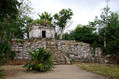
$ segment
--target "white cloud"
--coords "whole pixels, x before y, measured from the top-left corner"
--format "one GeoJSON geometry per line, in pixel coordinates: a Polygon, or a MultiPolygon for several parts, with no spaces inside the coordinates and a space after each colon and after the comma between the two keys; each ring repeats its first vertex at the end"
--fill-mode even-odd
{"type": "MultiPolygon", "coordinates": [[[[96,16],[100,15],[101,11],[101,8],[104,8],[106,3],[105,0],[30,0],[32,4],[32,6],[34,9],[35,13],[31,15],[34,17],[32,18],[38,18],[37,13],[41,12],[39,13],[41,13],[45,11],[50,13],[53,14],[59,12],[61,9],[66,8],[70,8],[72,9],[74,14],[72,19],[73,23],[68,30],[73,29],[78,25],[76,24],[88,24],[88,21],[92,21],[95,17],[96,16]]],[[[110,4],[109,4],[113,11],[118,11],[118,6],[117,8],[119,0],[113,0],[115,1],[111,1],[110,4]]]]}

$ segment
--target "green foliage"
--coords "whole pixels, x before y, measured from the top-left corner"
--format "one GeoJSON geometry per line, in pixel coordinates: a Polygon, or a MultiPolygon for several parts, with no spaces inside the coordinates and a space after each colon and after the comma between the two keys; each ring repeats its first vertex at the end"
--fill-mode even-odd
{"type": "Polygon", "coordinates": [[[21,3],[18,9],[18,15],[15,21],[13,22],[15,22],[14,29],[15,27],[14,37],[12,38],[16,38],[25,39],[23,38],[28,39],[29,37],[29,33],[28,32],[29,28],[33,22],[33,20],[30,16],[29,18],[29,14],[33,13],[32,12],[32,9],[30,5],[31,5],[30,1],[28,0],[19,0],[20,4],[21,3]]]}
{"type": "Polygon", "coordinates": [[[18,7],[20,6],[20,2],[19,4],[18,0],[0,0],[0,23],[2,20],[2,23],[5,19],[9,19],[10,20],[12,18],[16,18],[16,17],[18,13],[18,7]]]}
{"type": "Polygon", "coordinates": [[[18,8],[20,5],[20,3],[16,0],[9,0],[11,1],[5,0],[0,0],[1,1],[0,4],[0,12],[1,10],[0,17],[0,41],[8,41],[9,40],[14,36],[14,32],[15,32],[17,27],[16,26],[16,19],[18,15],[18,8]]]}
{"type": "Polygon", "coordinates": [[[0,58],[0,65],[5,63],[7,61],[7,57],[6,57],[5,53],[1,53],[0,58]]]}
{"type": "Polygon", "coordinates": [[[0,70],[0,79],[4,79],[5,74],[3,73],[1,69],[0,70]]]}
{"type": "Polygon", "coordinates": [[[17,32],[17,28],[19,27],[16,26],[17,22],[17,17],[19,13],[19,10],[18,9],[21,4],[18,0],[0,0],[0,64],[2,64],[6,62],[7,60],[8,58],[9,60],[10,48],[9,41],[15,36],[15,32],[17,32]]]}
{"type": "MultiPolygon", "coordinates": [[[[119,49],[119,33],[118,35],[119,31],[119,15],[116,13],[112,13],[110,17],[108,26],[105,27],[101,29],[99,33],[101,38],[105,37],[104,36],[104,32],[105,32],[106,37],[105,35],[106,39],[106,48],[104,48],[105,54],[110,54],[115,55],[119,60],[119,51],[118,53],[119,49]],[[106,33],[104,30],[106,29],[106,33]]],[[[103,42],[103,39],[102,40],[103,42]]]]}
{"type": "Polygon", "coordinates": [[[71,64],[72,64],[73,60],[71,58],[69,59],[71,64]]]}
{"type": "Polygon", "coordinates": [[[63,34],[63,38],[61,39],[66,40],[75,40],[74,37],[74,31],[69,32],[71,33],[67,33],[63,34]]]}
{"type": "Polygon", "coordinates": [[[41,24],[40,19],[35,19],[33,22],[33,24],[41,24]]]}
{"type": "Polygon", "coordinates": [[[0,38],[2,38],[4,40],[10,40],[12,38],[19,38],[23,39],[24,35],[24,33],[26,33],[27,24],[29,27],[29,17],[27,17],[28,12],[30,11],[29,6],[29,5],[24,2],[28,2],[29,1],[21,0],[9,0],[11,1],[5,0],[1,0],[0,5],[0,9],[1,13],[0,14],[0,38]]]}
{"type": "Polygon", "coordinates": [[[51,14],[50,14],[46,12],[45,12],[40,15],[39,13],[39,16],[41,20],[45,20],[47,23],[47,21],[51,22],[52,20],[51,14]]]}
{"type": "Polygon", "coordinates": [[[73,14],[71,9],[62,9],[59,13],[54,15],[54,17],[55,21],[56,19],[55,24],[62,28],[64,28],[66,25],[67,22],[69,22],[67,21],[71,19],[71,17],[73,14]]]}
{"type": "Polygon", "coordinates": [[[107,5],[105,8],[104,7],[100,16],[101,19],[98,21],[102,21],[99,23],[106,24],[108,23],[106,22],[110,19],[108,18],[106,18],[110,16],[112,12],[111,12],[109,7],[107,5]]]}
{"type": "Polygon", "coordinates": [[[3,64],[7,61],[8,57],[8,53],[10,53],[10,47],[8,43],[6,42],[0,42],[0,64],[3,64]]]}
{"type": "Polygon", "coordinates": [[[50,14],[47,12],[43,12],[42,14],[38,14],[38,15],[40,18],[41,19],[37,19],[32,22],[35,24],[48,25],[53,26],[52,22],[52,18],[51,14],[50,14]]]}
{"type": "Polygon", "coordinates": [[[16,55],[16,53],[11,51],[10,45],[6,42],[0,42],[0,65],[5,63],[8,59],[14,59],[14,58],[16,55]]]}
{"type": "Polygon", "coordinates": [[[29,52],[29,53],[31,56],[31,58],[32,62],[25,64],[24,67],[28,69],[26,70],[34,70],[41,71],[41,72],[50,70],[53,66],[52,57],[52,56],[51,52],[47,51],[43,48],[39,48],[41,49],[34,49],[34,50],[29,52]]]}
{"type": "Polygon", "coordinates": [[[13,60],[16,55],[16,52],[12,51],[10,51],[9,54],[9,59],[12,60],[13,60]]]}
{"type": "Polygon", "coordinates": [[[93,42],[97,40],[97,34],[95,33],[94,32],[95,29],[91,27],[86,26],[78,25],[76,29],[68,34],[69,33],[65,33],[63,36],[64,38],[63,39],[67,40],[67,39],[71,40],[75,40],[80,42],[84,42],[92,44],[95,43],[93,42]]]}
{"type": "Polygon", "coordinates": [[[62,39],[62,36],[64,29],[66,26],[68,22],[72,17],[73,13],[71,9],[62,9],[58,14],[57,12],[54,16],[54,18],[55,22],[54,20],[55,26],[56,24],[59,28],[60,34],[60,39],[62,39]]]}
{"type": "Polygon", "coordinates": [[[95,52],[94,52],[96,47],[100,47],[102,48],[104,53],[103,53],[104,55],[109,54],[110,54],[110,55],[115,57],[115,61],[116,59],[119,60],[119,51],[118,53],[119,49],[119,17],[118,13],[114,13],[109,11],[111,10],[107,7],[108,8],[104,8],[100,18],[102,19],[98,19],[97,16],[93,22],[89,22],[89,24],[85,26],[78,25],[77,28],[69,33],[65,33],[63,36],[63,39],[66,40],[75,40],[81,42],[83,42],[91,44],[91,45],[93,48],[93,54],[95,54],[95,52]],[[104,41],[106,41],[106,47],[104,47],[104,41]],[[108,18],[107,19],[106,14],[108,14],[108,18]],[[98,27],[98,26],[102,26],[103,27],[98,27]],[[108,24],[105,23],[109,22],[108,23],[108,24]]]}
{"type": "Polygon", "coordinates": [[[20,8],[23,3],[19,0],[0,0],[0,62],[2,63],[6,62],[7,59],[10,59],[11,56],[12,58],[16,55],[14,54],[10,51],[10,47],[9,42],[12,38],[22,38],[23,40],[24,28],[23,30],[23,25],[27,25],[23,22],[26,22],[26,20],[24,20],[23,15],[21,18],[20,9],[22,8],[20,8]]]}
{"type": "Polygon", "coordinates": [[[109,64],[111,65],[107,64],[109,65],[99,64],[91,64],[93,63],[89,64],[86,63],[84,64],[85,63],[81,64],[82,63],[79,64],[80,68],[81,68],[88,71],[95,72],[95,73],[103,75],[108,76],[108,79],[119,79],[119,66],[117,65],[113,65],[109,64]]]}
{"type": "Polygon", "coordinates": [[[33,64],[31,62],[26,64],[23,66],[23,67],[27,69],[29,72],[32,68],[33,64]]]}
{"type": "Polygon", "coordinates": [[[16,37],[14,38],[19,38],[24,39],[24,35],[26,39],[27,38],[28,40],[29,36],[29,28],[32,24],[33,23],[33,19],[27,16],[23,16],[25,17],[19,17],[18,20],[17,25],[18,29],[16,33],[15,34],[16,37]]]}
{"type": "Polygon", "coordinates": [[[93,36],[95,36],[93,32],[94,29],[90,27],[84,26],[83,27],[79,26],[75,29],[74,34],[75,36],[75,40],[84,42],[89,43],[91,44],[92,42],[92,40],[97,39],[93,36]]]}

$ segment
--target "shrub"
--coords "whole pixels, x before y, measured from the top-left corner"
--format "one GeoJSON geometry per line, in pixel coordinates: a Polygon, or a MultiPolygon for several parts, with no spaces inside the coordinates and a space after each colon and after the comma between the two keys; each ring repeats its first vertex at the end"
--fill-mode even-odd
{"type": "Polygon", "coordinates": [[[7,60],[5,53],[1,53],[0,58],[0,65],[5,63],[7,60]]]}
{"type": "Polygon", "coordinates": [[[15,51],[11,51],[10,53],[9,51],[9,59],[12,60],[13,60],[16,55],[16,52],[15,51]]]}
{"type": "Polygon", "coordinates": [[[0,79],[4,79],[4,74],[0,68],[0,79]]]}
{"type": "Polygon", "coordinates": [[[10,47],[8,43],[9,42],[0,42],[0,65],[5,63],[6,62],[8,58],[8,54],[10,51],[10,47]]]}
{"type": "Polygon", "coordinates": [[[12,51],[11,52],[11,47],[9,43],[7,42],[0,42],[0,65],[1,65],[7,62],[7,60],[11,59],[15,59],[14,58],[16,55],[16,53],[12,51]]]}
{"type": "Polygon", "coordinates": [[[29,52],[29,53],[31,56],[31,62],[28,63],[23,66],[29,71],[29,70],[33,70],[42,71],[40,72],[51,70],[49,69],[53,68],[52,56],[51,52],[48,51],[43,48],[39,48],[41,49],[34,49],[34,50],[29,52]]]}
{"type": "Polygon", "coordinates": [[[71,64],[72,64],[73,60],[71,58],[69,59],[71,64]]]}

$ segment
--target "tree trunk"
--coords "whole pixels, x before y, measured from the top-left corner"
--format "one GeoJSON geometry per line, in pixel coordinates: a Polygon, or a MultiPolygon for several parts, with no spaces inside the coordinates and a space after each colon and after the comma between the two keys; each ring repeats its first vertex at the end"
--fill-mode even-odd
{"type": "Polygon", "coordinates": [[[61,32],[60,37],[59,39],[62,40],[63,32],[61,32]]]}
{"type": "Polygon", "coordinates": [[[63,33],[64,29],[61,29],[61,30],[60,38],[58,39],[62,40],[63,33]]]}

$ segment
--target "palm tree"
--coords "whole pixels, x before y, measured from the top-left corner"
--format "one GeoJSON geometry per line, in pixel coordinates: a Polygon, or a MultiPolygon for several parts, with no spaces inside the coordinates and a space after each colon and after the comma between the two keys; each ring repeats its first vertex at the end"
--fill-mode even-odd
{"type": "Polygon", "coordinates": [[[38,14],[40,18],[39,22],[40,20],[40,24],[47,25],[47,24],[52,25],[52,18],[51,14],[47,13],[49,12],[45,12],[41,14],[38,14]]]}

